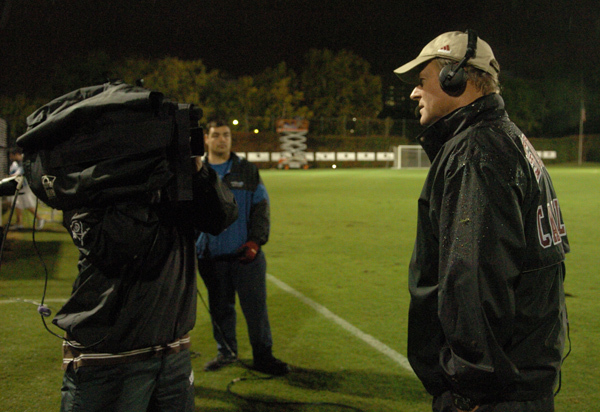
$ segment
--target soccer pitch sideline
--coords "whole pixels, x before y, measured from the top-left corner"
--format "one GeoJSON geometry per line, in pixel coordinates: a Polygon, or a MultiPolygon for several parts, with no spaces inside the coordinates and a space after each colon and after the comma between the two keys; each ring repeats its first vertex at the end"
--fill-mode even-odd
{"type": "MultiPolygon", "coordinates": [[[[415,234],[417,201],[426,173],[422,170],[353,169],[322,170],[301,171],[260,171],[271,198],[272,229],[270,241],[265,247],[268,263],[269,308],[273,334],[275,355],[293,366],[295,371],[285,377],[261,381],[241,366],[235,365],[216,373],[203,372],[202,366],[216,354],[208,314],[201,300],[198,306],[197,326],[192,333],[197,411],[334,411],[357,410],[372,412],[430,410],[430,399],[415,376],[406,366],[406,323],[408,306],[407,271],[415,234]]],[[[600,168],[552,167],[551,172],[565,218],[572,251],[567,257],[567,285],[572,351],[564,365],[561,391],[557,398],[557,412],[597,411],[600,403],[600,357],[598,353],[600,300],[597,296],[600,285],[598,250],[599,243],[600,168]]],[[[32,245],[31,232],[11,233],[0,272],[0,411],[57,411],[60,403],[60,341],[45,331],[33,302],[39,302],[43,288],[43,268],[32,245]]],[[[76,272],[77,251],[59,223],[50,223],[47,231],[36,233],[37,243],[49,272],[47,303],[55,312],[69,295],[76,272]]],[[[240,316],[238,327],[241,360],[250,362],[252,357],[243,320],[240,316]]],[[[200,280],[200,291],[206,300],[205,290],[200,280]]]]}

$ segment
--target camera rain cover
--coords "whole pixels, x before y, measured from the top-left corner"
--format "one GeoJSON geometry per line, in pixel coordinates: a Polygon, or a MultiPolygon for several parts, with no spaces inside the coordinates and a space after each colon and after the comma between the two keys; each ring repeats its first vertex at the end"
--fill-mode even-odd
{"type": "Polygon", "coordinates": [[[50,207],[61,210],[68,210],[84,206],[102,206],[118,201],[153,199],[160,198],[171,200],[190,200],[192,196],[191,184],[192,166],[190,160],[190,117],[193,106],[170,102],[160,93],[118,82],[79,89],[56,99],[38,109],[27,118],[27,131],[17,139],[17,145],[23,148],[25,175],[34,194],[50,207]]]}

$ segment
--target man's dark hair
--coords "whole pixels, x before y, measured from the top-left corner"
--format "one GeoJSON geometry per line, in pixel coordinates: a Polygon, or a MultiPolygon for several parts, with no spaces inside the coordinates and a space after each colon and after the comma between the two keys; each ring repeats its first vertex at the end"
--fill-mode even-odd
{"type": "Polygon", "coordinates": [[[13,155],[18,154],[22,154],[23,152],[22,148],[20,147],[13,147],[9,149],[9,154],[13,155]]]}
{"type": "Polygon", "coordinates": [[[211,127],[214,128],[223,126],[227,126],[229,127],[228,121],[222,118],[215,118],[207,122],[205,133],[208,134],[211,127]]]}

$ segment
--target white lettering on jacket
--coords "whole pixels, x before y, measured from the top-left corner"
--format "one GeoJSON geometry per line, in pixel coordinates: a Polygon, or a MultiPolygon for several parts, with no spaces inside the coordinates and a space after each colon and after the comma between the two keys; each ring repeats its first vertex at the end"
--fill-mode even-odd
{"type": "Polygon", "coordinates": [[[566,235],[566,231],[564,223],[561,222],[561,214],[558,199],[554,199],[549,203],[547,205],[547,215],[548,225],[550,228],[550,233],[544,232],[544,227],[543,222],[545,217],[543,205],[539,205],[537,211],[537,222],[538,236],[540,244],[543,248],[549,248],[552,244],[556,245],[562,242],[562,236],[566,235]]]}

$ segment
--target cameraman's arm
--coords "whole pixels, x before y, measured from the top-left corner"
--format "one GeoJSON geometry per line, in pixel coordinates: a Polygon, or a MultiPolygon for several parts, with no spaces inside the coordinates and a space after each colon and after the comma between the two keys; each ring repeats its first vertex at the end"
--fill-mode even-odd
{"type": "Polygon", "coordinates": [[[238,215],[238,209],[234,196],[213,170],[205,165],[196,163],[200,168],[199,172],[195,173],[193,177],[193,187],[194,197],[192,209],[190,213],[193,225],[199,231],[217,235],[223,231],[237,219],[238,215]]]}

